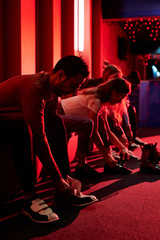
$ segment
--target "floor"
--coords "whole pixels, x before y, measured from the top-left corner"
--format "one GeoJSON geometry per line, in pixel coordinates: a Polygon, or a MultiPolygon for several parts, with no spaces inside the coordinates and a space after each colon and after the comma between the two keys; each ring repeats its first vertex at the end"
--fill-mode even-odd
{"type": "MultiPolygon", "coordinates": [[[[160,175],[144,174],[139,172],[140,162],[127,162],[127,166],[132,169],[133,173],[129,176],[117,175],[107,175],[103,173],[103,167],[104,163],[101,155],[95,147],[93,151],[87,159],[88,164],[101,173],[102,179],[97,181],[86,179],[83,182],[83,192],[86,194],[93,194],[98,198],[98,202],[83,208],[52,208],[60,216],[60,221],[50,224],[37,224],[21,214],[21,208],[23,204],[23,193],[21,192],[3,205],[1,224],[2,229],[0,235],[1,240],[8,240],[12,239],[19,240],[37,239],[46,240],[52,239],[57,240],[76,240],[80,239],[87,240],[119,240],[123,239],[130,240],[160,240],[160,234],[160,175]]],[[[160,128],[152,128],[142,127],[138,129],[139,135],[145,141],[149,143],[158,143],[157,147],[160,148],[160,128]]],[[[50,180],[46,179],[45,181],[38,184],[37,187],[38,194],[42,197],[50,204],[55,191],[50,180]]],[[[137,156],[141,157],[141,147],[133,151],[137,156]]],[[[71,168],[73,172],[76,164],[75,162],[71,162],[71,168]]]]}

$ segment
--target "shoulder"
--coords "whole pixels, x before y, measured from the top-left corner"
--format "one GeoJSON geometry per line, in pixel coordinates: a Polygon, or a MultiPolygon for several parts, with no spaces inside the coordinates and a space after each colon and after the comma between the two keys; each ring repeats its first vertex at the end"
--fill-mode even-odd
{"type": "Polygon", "coordinates": [[[86,79],[84,83],[81,85],[80,89],[90,88],[91,87],[95,87],[102,83],[102,78],[97,78],[99,79],[86,79]]]}

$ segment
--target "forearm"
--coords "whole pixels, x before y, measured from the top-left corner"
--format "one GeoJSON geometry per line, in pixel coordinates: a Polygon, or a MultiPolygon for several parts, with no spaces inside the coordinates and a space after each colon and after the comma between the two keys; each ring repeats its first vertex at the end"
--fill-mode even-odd
{"type": "Polygon", "coordinates": [[[122,149],[126,147],[119,141],[119,140],[111,130],[109,133],[109,136],[110,142],[121,150],[122,149]]]}
{"type": "Polygon", "coordinates": [[[98,132],[93,132],[92,137],[92,139],[96,146],[102,153],[106,153],[108,151],[109,154],[110,152],[110,147],[107,148],[105,147],[103,142],[98,132]]]}
{"type": "Polygon", "coordinates": [[[56,163],[54,159],[50,150],[48,142],[46,138],[42,139],[43,138],[33,138],[33,149],[35,153],[38,157],[41,162],[46,169],[48,173],[49,173],[51,178],[55,181],[59,181],[62,177],[62,176],[56,163]]]}

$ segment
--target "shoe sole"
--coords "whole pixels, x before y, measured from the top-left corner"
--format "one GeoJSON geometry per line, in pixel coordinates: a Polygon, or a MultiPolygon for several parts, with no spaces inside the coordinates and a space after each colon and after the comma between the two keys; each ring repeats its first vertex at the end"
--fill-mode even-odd
{"type": "Polygon", "coordinates": [[[99,201],[98,200],[96,197],[92,202],[90,202],[82,204],[73,204],[75,203],[71,204],[63,203],[58,203],[54,202],[53,205],[59,207],[63,206],[67,206],[80,207],[86,206],[92,204],[99,201]]]}
{"type": "Polygon", "coordinates": [[[28,213],[24,210],[22,210],[22,213],[26,216],[27,216],[33,221],[37,223],[49,223],[54,222],[59,220],[59,218],[55,218],[54,220],[46,221],[39,221],[35,219],[28,213]]]}
{"type": "Polygon", "coordinates": [[[153,174],[160,175],[160,171],[158,172],[155,170],[151,168],[147,167],[140,167],[140,172],[144,173],[153,174]]]}

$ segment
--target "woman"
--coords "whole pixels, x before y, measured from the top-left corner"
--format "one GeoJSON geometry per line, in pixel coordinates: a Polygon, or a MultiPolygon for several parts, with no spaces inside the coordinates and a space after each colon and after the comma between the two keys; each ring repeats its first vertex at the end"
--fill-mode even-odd
{"type": "MultiPolygon", "coordinates": [[[[104,170],[108,172],[108,169],[113,170],[117,173],[130,174],[131,170],[128,169],[117,164],[116,160],[112,156],[109,148],[105,146],[103,141],[98,131],[98,122],[100,110],[110,105],[114,105],[117,103],[121,102],[124,97],[130,93],[131,86],[129,82],[122,78],[116,78],[92,88],[82,90],[78,95],[70,98],[64,99],[61,102],[65,115],[71,115],[84,116],[89,118],[93,121],[94,125],[92,137],[93,142],[95,143],[97,147],[101,152],[104,158],[105,162],[105,166],[104,170]]],[[[124,158],[129,159],[129,154],[127,149],[116,137],[110,130],[107,120],[105,117],[105,121],[107,129],[110,133],[110,139],[116,146],[120,148],[121,151],[124,158]]],[[[81,156],[81,162],[78,161],[78,164],[76,168],[77,177],[82,172],[85,165],[85,156],[81,156]]]]}

